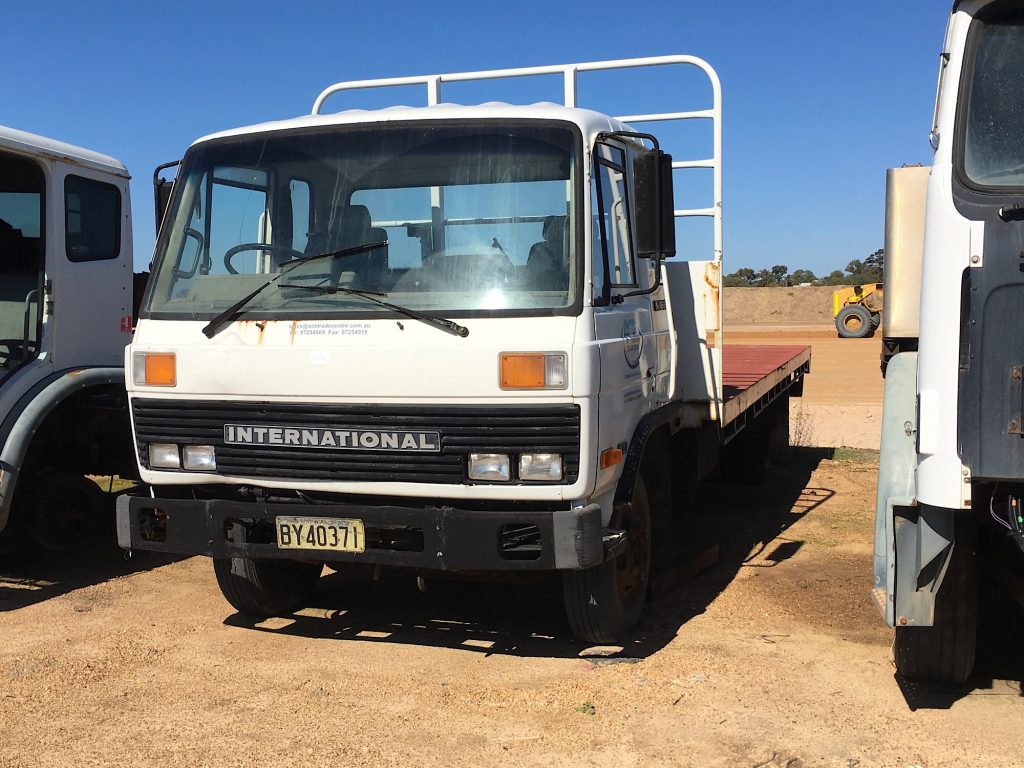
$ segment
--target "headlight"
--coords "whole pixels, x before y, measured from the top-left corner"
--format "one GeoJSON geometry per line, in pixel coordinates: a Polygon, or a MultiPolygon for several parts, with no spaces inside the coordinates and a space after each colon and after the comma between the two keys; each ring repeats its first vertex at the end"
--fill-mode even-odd
{"type": "Polygon", "coordinates": [[[509,456],[504,454],[484,453],[469,453],[468,475],[471,480],[479,480],[495,482],[504,482],[510,480],[510,463],[509,456]]]}
{"type": "Polygon", "coordinates": [[[184,469],[189,470],[212,471],[217,469],[214,446],[206,445],[187,445],[183,447],[184,461],[184,469]]]}
{"type": "Polygon", "coordinates": [[[180,459],[178,446],[174,444],[152,443],[149,446],[149,463],[151,468],[180,469],[180,459]]]}
{"type": "Polygon", "coordinates": [[[521,480],[534,481],[560,481],[563,476],[563,463],[561,454],[545,453],[538,453],[534,454],[522,454],[519,458],[519,470],[518,475],[521,480]]]}

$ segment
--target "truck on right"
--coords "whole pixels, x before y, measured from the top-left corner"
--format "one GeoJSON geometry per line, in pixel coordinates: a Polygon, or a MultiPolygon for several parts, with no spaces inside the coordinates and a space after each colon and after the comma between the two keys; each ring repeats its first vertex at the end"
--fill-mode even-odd
{"type": "Polygon", "coordinates": [[[975,664],[980,589],[1004,588],[1019,600],[1024,596],[1024,340],[1024,42],[1024,2],[1004,0],[960,0],[953,4],[942,49],[935,110],[929,141],[935,154],[931,168],[905,167],[888,171],[884,303],[882,324],[885,395],[876,509],[873,596],[895,633],[893,658],[898,672],[907,679],[950,683],[967,680],[975,664]]]}

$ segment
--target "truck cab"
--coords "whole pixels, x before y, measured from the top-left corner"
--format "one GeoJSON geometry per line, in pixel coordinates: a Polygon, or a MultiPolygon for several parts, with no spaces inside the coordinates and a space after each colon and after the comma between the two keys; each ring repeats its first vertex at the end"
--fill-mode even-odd
{"type": "Polygon", "coordinates": [[[889,171],[883,337],[886,381],[876,521],[874,595],[890,626],[894,626],[896,668],[907,678],[952,682],[966,680],[974,665],[980,583],[1005,583],[1011,593],[1021,594],[1020,564],[1024,540],[1020,507],[1024,489],[1024,453],[1021,386],[1024,357],[1024,266],[1024,144],[1021,140],[1020,73],[1024,64],[1024,4],[963,0],[953,5],[942,50],[935,114],[929,138],[935,156],[931,168],[908,167],[889,171]],[[986,571],[992,582],[979,578],[986,571]]]}
{"type": "Polygon", "coordinates": [[[135,473],[130,452],[120,448],[130,437],[123,380],[123,353],[132,331],[132,256],[128,172],[118,160],[91,151],[10,128],[0,128],[0,520],[5,550],[21,546],[26,535],[47,547],[72,548],[96,526],[98,486],[83,477],[87,474],[135,473]]]}
{"type": "Polygon", "coordinates": [[[721,182],[720,87],[711,67],[697,58],[683,56],[542,68],[341,83],[324,90],[309,116],[219,133],[195,142],[181,164],[156,249],[153,274],[127,358],[129,391],[141,476],[155,488],[151,498],[125,498],[117,513],[122,546],[211,555],[226,599],[245,614],[268,615],[301,605],[323,568],[365,563],[432,573],[560,570],[571,628],[582,638],[596,642],[620,639],[640,615],[657,535],[672,514],[670,437],[687,427],[717,435],[723,407],[720,326],[721,182]],[[658,65],[696,67],[709,77],[712,104],[701,109],[616,118],[581,108],[576,103],[576,76],[583,71],[658,65]],[[441,83],[559,73],[566,83],[564,104],[458,106],[440,102],[441,83]],[[674,161],[651,134],[636,132],[630,122],[708,120],[715,148],[713,157],[674,161]],[[323,114],[325,100],[344,91],[412,83],[426,85],[428,106],[323,114]],[[675,218],[705,216],[714,228],[714,251],[701,261],[674,261],[675,218]],[[707,208],[677,211],[672,198],[672,170],[711,169],[707,208]]]}

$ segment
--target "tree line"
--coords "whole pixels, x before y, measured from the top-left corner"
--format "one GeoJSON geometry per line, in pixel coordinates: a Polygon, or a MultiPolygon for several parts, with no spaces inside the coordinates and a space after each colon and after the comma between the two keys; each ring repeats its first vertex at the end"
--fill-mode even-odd
{"type": "Polygon", "coordinates": [[[797,269],[791,273],[786,265],[776,265],[768,269],[754,270],[750,268],[742,268],[724,277],[724,286],[729,287],[768,287],[791,286],[806,284],[817,285],[845,285],[881,282],[884,268],[884,249],[878,249],[863,260],[855,259],[846,264],[845,271],[835,270],[827,275],[819,277],[809,270],[797,269]]]}

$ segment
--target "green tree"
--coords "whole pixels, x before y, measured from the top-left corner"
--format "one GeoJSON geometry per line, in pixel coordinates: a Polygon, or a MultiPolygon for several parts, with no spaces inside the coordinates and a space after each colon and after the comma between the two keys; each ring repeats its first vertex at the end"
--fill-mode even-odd
{"type": "Polygon", "coordinates": [[[815,283],[818,279],[811,270],[803,269],[795,269],[789,276],[788,280],[791,285],[799,285],[807,283],[815,283]]]}
{"type": "Polygon", "coordinates": [[[848,274],[846,279],[849,284],[857,284],[874,283],[882,281],[882,268],[884,260],[884,249],[879,249],[870,255],[863,261],[856,259],[849,262],[845,269],[848,274]]]}
{"type": "Polygon", "coordinates": [[[885,253],[884,248],[880,248],[867,257],[864,263],[865,271],[874,275],[873,282],[879,282],[883,279],[884,271],[884,265],[885,253]]]}
{"type": "Polygon", "coordinates": [[[849,277],[844,272],[837,270],[835,270],[828,275],[820,279],[820,282],[825,285],[832,285],[830,286],[849,284],[849,277]]]}
{"type": "Polygon", "coordinates": [[[774,277],[771,271],[767,269],[761,269],[756,274],[753,284],[759,287],[770,287],[773,283],[774,277]]]}
{"type": "Polygon", "coordinates": [[[727,287],[750,287],[755,277],[754,271],[749,268],[742,268],[734,272],[725,276],[723,284],[727,287]]]}

